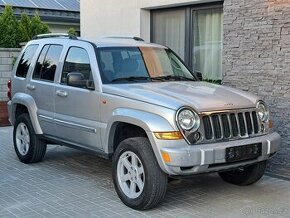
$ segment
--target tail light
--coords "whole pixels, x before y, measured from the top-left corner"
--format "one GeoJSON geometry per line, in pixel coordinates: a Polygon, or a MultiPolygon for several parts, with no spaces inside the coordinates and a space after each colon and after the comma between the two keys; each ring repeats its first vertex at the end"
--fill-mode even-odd
{"type": "Polygon", "coordinates": [[[7,97],[8,97],[10,101],[11,99],[11,80],[9,80],[7,84],[8,89],[7,93],[7,97]]]}

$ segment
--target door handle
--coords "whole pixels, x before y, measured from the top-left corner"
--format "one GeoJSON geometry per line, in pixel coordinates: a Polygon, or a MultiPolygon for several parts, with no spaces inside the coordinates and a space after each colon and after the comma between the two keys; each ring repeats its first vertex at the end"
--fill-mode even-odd
{"type": "Polygon", "coordinates": [[[27,89],[31,90],[35,90],[35,86],[30,84],[27,84],[27,89]]]}
{"type": "Polygon", "coordinates": [[[56,93],[58,96],[63,97],[67,97],[68,95],[69,94],[65,91],[61,90],[57,90],[56,93]]]}

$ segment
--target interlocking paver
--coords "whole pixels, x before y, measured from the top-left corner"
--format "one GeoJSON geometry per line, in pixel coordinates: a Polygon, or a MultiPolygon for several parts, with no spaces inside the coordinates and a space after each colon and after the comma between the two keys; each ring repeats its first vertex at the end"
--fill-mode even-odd
{"type": "Polygon", "coordinates": [[[188,217],[192,218],[205,217],[254,217],[290,217],[290,181],[264,176],[260,182],[254,185],[246,187],[241,187],[230,185],[224,182],[215,174],[198,176],[188,179],[171,182],[164,202],[158,207],[148,211],[135,211],[125,206],[119,199],[114,190],[111,175],[111,163],[106,160],[72,149],[55,145],[49,145],[44,161],[40,163],[28,165],[19,162],[15,154],[12,143],[12,127],[0,128],[0,217],[30,217],[122,217],[162,217],[171,218],[188,217]]]}

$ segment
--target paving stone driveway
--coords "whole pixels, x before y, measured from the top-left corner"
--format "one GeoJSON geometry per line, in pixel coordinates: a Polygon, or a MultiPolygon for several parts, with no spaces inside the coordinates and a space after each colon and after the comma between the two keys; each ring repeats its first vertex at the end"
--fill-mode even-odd
{"type": "Polygon", "coordinates": [[[140,212],[132,210],[121,203],[114,190],[111,177],[111,162],[81,152],[60,146],[49,146],[44,161],[40,163],[28,165],[23,164],[18,161],[13,149],[11,139],[12,127],[0,128],[0,217],[83,217],[192,217],[290,217],[290,182],[266,176],[257,184],[247,187],[238,187],[224,183],[216,174],[198,176],[194,178],[170,183],[165,201],[157,208],[150,211],[140,212]]]}

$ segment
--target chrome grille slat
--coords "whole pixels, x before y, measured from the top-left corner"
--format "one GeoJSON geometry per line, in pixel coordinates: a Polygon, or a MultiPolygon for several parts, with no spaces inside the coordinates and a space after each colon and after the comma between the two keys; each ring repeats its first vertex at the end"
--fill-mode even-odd
{"type": "Polygon", "coordinates": [[[221,115],[218,115],[218,116],[220,127],[221,132],[220,130],[221,134],[221,137],[219,138],[224,138],[224,128],[223,123],[221,117],[221,115]]]}
{"type": "Polygon", "coordinates": [[[230,138],[233,137],[232,122],[231,124],[230,114],[226,114],[228,120],[230,132],[230,138]]]}
{"type": "Polygon", "coordinates": [[[251,130],[248,125],[249,124],[246,114],[247,113],[249,112],[244,112],[246,113],[243,113],[244,120],[246,131],[246,135],[248,135],[246,136],[251,135],[251,130]]]}
{"type": "Polygon", "coordinates": [[[225,139],[238,138],[244,138],[249,137],[253,135],[257,135],[261,133],[259,120],[255,109],[251,110],[246,110],[234,111],[220,112],[209,114],[204,115],[202,121],[206,122],[208,123],[204,123],[204,131],[211,129],[211,133],[205,134],[205,141],[209,141],[225,139]]]}
{"type": "Polygon", "coordinates": [[[240,125],[238,117],[238,115],[239,114],[235,113],[236,120],[238,128],[238,136],[241,137],[240,125]]]}
{"type": "Polygon", "coordinates": [[[215,139],[215,134],[214,129],[213,125],[214,127],[213,123],[212,116],[210,116],[210,122],[212,130],[212,136],[213,134],[212,139],[215,139]]]}

